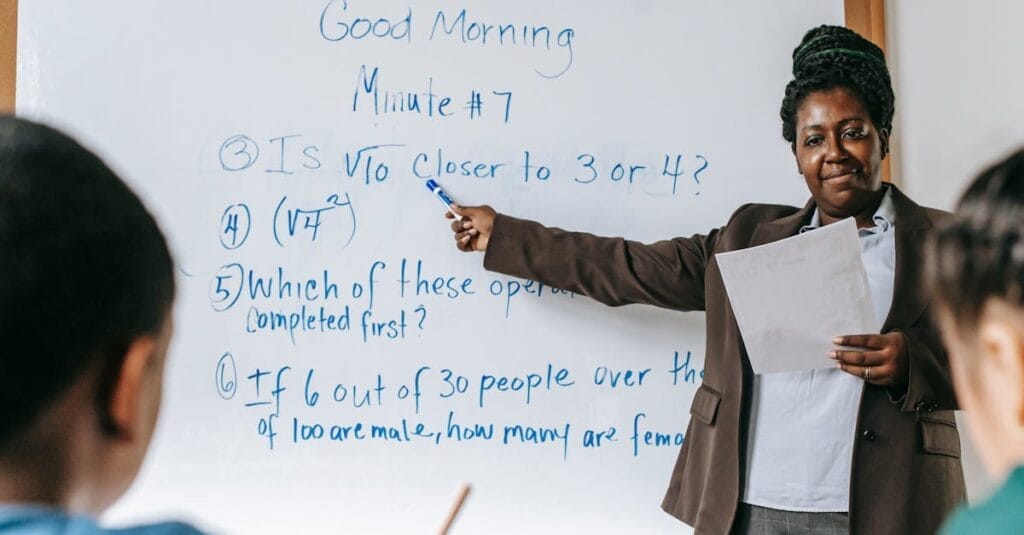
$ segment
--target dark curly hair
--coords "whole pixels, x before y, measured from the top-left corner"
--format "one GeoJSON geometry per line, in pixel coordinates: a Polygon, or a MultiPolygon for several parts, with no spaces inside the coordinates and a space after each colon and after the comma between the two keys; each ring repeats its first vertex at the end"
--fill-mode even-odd
{"type": "Polygon", "coordinates": [[[1014,305],[1024,307],[1024,148],[1004,160],[983,171],[965,191],[952,218],[937,232],[929,247],[928,277],[931,288],[938,300],[952,315],[960,328],[968,331],[976,327],[984,303],[991,298],[1000,299],[1014,305]]]}
{"type": "Polygon", "coordinates": [[[890,131],[894,112],[894,97],[890,77],[882,50],[855,32],[844,27],[823,25],[806,32],[800,44],[793,50],[793,80],[787,84],[781,107],[782,131],[783,138],[791,144],[795,144],[797,111],[803,100],[809,93],[841,87],[850,90],[860,98],[867,109],[877,129],[890,131]]]}
{"type": "MultiPolygon", "coordinates": [[[[120,369],[125,352],[136,337],[160,331],[175,295],[173,265],[165,239],[154,219],[127,185],[97,156],[66,135],[54,129],[22,119],[0,116],[0,448],[6,448],[49,405],[85,374],[99,368],[102,390],[109,388],[120,369]]],[[[110,391],[101,391],[99,403],[107,403],[110,391]]]]}

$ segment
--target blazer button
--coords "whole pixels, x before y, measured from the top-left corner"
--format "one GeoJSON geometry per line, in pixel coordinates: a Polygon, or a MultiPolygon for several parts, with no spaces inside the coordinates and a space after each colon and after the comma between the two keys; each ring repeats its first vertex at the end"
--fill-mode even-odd
{"type": "Polygon", "coordinates": [[[876,437],[875,433],[871,430],[864,430],[862,433],[862,438],[867,441],[873,441],[877,438],[876,437]]]}
{"type": "Polygon", "coordinates": [[[931,413],[932,412],[938,408],[938,404],[935,402],[931,402],[927,407],[927,412],[931,413]]]}

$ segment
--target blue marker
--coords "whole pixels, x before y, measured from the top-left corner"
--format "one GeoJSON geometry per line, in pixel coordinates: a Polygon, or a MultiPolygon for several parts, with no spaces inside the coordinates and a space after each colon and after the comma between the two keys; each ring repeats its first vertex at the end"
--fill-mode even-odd
{"type": "Polygon", "coordinates": [[[426,187],[439,198],[442,203],[446,206],[456,219],[456,220],[462,221],[462,216],[456,213],[451,207],[455,203],[436,182],[435,180],[431,179],[426,181],[426,187]]]}

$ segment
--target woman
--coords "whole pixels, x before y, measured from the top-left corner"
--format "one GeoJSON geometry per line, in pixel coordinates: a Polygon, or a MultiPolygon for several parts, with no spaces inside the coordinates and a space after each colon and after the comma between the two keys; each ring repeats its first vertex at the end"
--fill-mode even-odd
{"type": "Polygon", "coordinates": [[[790,144],[812,198],[803,208],[771,205],[743,205],[724,226],[707,234],[646,244],[554,229],[496,213],[488,206],[458,209],[464,220],[452,222],[459,249],[485,251],[485,268],[582,293],[610,305],[646,303],[674,310],[706,310],[707,342],[704,379],[692,402],[690,424],[662,508],[703,533],[934,533],[945,513],[965,497],[953,411],[956,407],[942,345],[925,311],[929,299],[919,289],[921,245],[943,213],[918,206],[892,185],[881,183],[880,164],[887,153],[894,106],[890,80],[882,51],[850,30],[824,25],[808,32],[793,53],[793,80],[787,85],[782,107],[783,136],[790,144]],[[833,350],[836,370],[753,375],[714,255],[781,239],[849,217],[855,217],[881,334],[836,333],[836,346],[856,346],[860,350],[833,350]]]}
{"type": "Polygon", "coordinates": [[[952,220],[938,234],[931,250],[930,279],[936,297],[938,318],[949,346],[955,386],[970,422],[969,428],[987,469],[994,476],[1005,481],[1000,490],[983,504],[957,513],[942,531],[948,535],[981,533],[992,534],[1019,534],[1024,524],[1024,154],[1022,150],[982,173],[966,191],[952,220]]]}

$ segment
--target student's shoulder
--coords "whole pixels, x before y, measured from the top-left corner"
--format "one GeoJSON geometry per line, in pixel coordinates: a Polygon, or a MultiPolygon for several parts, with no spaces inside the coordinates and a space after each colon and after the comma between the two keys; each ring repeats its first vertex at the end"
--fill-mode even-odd
{"type": "Polygon", "coordinates": [[[987,506],[972,508],[964,508],[952,515],[940,531],[940,535],[970,535],[981,533],[992,535],[1019,535],[1019,530],[1024,520],[1024,515],[1021,511],[1021,504],[1016,504],[1015,508],[1002,508],[987,506]]]}
{"type": "Polygon", "coordinates": [[[188,524],[180,522],[168,522],[115,529],[107,529],[99,526],[94,519],[86,516],[70,515],[56,508],[29,506],[12,506],[0,505],[0,535],[199,535],[203,532],[188,524]]]}
{"type": "Polygon", "coordinates": [[[980,533],[999,535],[1018,535],[1024,525],[1024,467],[1018,467],[1001,488],[984,502],[971,507],[961,507],[949,520],[941,531],[941,535],[966,535],[980,533]]]}
{"type": "Polygon", "coordinates": [[[105,535],[204,535],[204,532],[195,527],[187,523],[174,521],[175,522],[165,522],[127,527],[100,531],[98,533],[105,535]]]}

